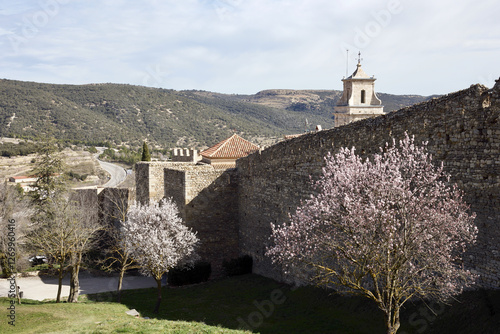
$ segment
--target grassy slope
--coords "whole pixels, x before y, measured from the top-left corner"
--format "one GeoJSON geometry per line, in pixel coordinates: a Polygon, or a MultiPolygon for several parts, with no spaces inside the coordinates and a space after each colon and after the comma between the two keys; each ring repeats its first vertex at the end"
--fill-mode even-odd
{"type": "MultiPolygon", "coordinates": [[[[130,316],[124,313],[129,309],[124,305],[113,303],[90,303],[64,304],[33,302],[29,303],[25,303],[16,307],[16,326],[12,327],[4,320],[0,325],[0,332],[5,333],[187,333],[244,333],[240,331],[235,331],[206,325],[202,323],[192,322],[173,321],[154,319],[147,320],[130,316]]],[[[2,308],[7,305],[2,301],[2,308]]]]}
{"type": "MultiPolygon", "coordinates": [[[[49,332],[102,333],[120,332],[141,333],[243,333],[235,330],[244,326],[241,318],[252,332],[267,333],[384,333],[383,316],[373,303],[361,297],[344,297],[309,287],[294,289],[257,275],[245,275],[188,287],[165,288],[163,304],[158,316],[151,313],[156,297],[156,289],[131,290],[124,293],[122,304],[112,303],[114,297],[111,293],[88,296],[83,303],[75,304],[34,303],[17,306],[17,320],[16,333],[45,333],[49,332]],[[143,316],[152,317],[148,320],[131,318],[123,312],[134,307],[143,316]]],[[[422,303],[408,304],[401,317],[403,323],[399,333],[495,333],[500,326],[500,291],[479,291],[462,294],[451,306],[436,306],[437,317],[431,314],[422,303]]],[[[0,333],[14,332],[3,319],[0,323],[0,333]]],[[[0,303],[3,310],[7,304],[4,298],[0,303]]]]}

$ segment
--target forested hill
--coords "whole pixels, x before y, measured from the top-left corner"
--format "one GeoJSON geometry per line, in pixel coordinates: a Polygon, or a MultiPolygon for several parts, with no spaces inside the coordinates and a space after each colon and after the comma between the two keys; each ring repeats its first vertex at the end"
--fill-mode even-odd
{"type": "MultiPolygon", "coordinates": [[[[99,145],[105,142],[140,144],[144,140],[166,147],[181,146],[200,146],[211,145],[228,136],[234,131],[247,138],[266,137],[280,137],[286,134],[304,132],[306,121],[312,126],[320,124],[325,128],[333,127],[332,109],[339,95],[339,91],[300,91],[280,90],[285,96],[264,91],[253,95],[229,95],[196,91],[179,91],[118,84],[64,85],[34,83],[0,79],[0,136],[7,137],[39,138],[49,135],[61,139],[95,145],[99,145]],[[295,98],[291,92],[297,92],[295,98]]],[[[404,105],[409,105],[427,99],[419,95],[404,98],[404,105]]]]}

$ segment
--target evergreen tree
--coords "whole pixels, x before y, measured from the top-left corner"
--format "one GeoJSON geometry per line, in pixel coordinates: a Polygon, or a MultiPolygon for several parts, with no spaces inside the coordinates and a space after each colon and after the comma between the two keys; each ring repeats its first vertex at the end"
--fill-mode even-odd
{"type": "Polygon", "coordinates": [[[151,161],[151,156],[146,142],[144,142],[143,145],[141,161],[151,161]]]}
{"type": "Polygon", "coordinates": [[[34,220],[39,221],[45,219],[52,219],[54,215],[54,211],[57,210],[54,205],[57,201],[67,190],[63,179],[65,166],[64,158],[54,138],[50,138],[41,142],[38,147],[38,154],[35,161],[32,173],[38,178],[28,194],[35,212],[33,216],[34,220]]]}

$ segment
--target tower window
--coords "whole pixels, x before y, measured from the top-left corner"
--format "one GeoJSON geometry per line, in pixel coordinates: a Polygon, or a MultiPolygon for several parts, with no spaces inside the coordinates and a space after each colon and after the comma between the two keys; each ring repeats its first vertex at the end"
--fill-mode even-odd
{"type": "Polygon", "coordinates": [[[366,93],[365,90],[361,90],[361,103],[364,104],[365,102],[365,97],[366,93]]]}

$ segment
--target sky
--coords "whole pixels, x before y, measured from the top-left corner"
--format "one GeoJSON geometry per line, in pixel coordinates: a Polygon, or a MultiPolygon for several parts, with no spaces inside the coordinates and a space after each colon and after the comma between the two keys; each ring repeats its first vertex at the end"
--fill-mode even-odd
{"type": "Polygon", "coordinates": [[[497,0],[208,0],[0,0],[0,78],[59,84],[120,83],[179,90],[192,89],[232,94],[253,94],[265,89],[342,89],[342,77],[355,71],[359,51],[364,72],[376,76],[375,90],[382,93],[427,95],[448,93],[467,88],[477,82],[492,87],[500,75],[500,5],[497,0]]]}

